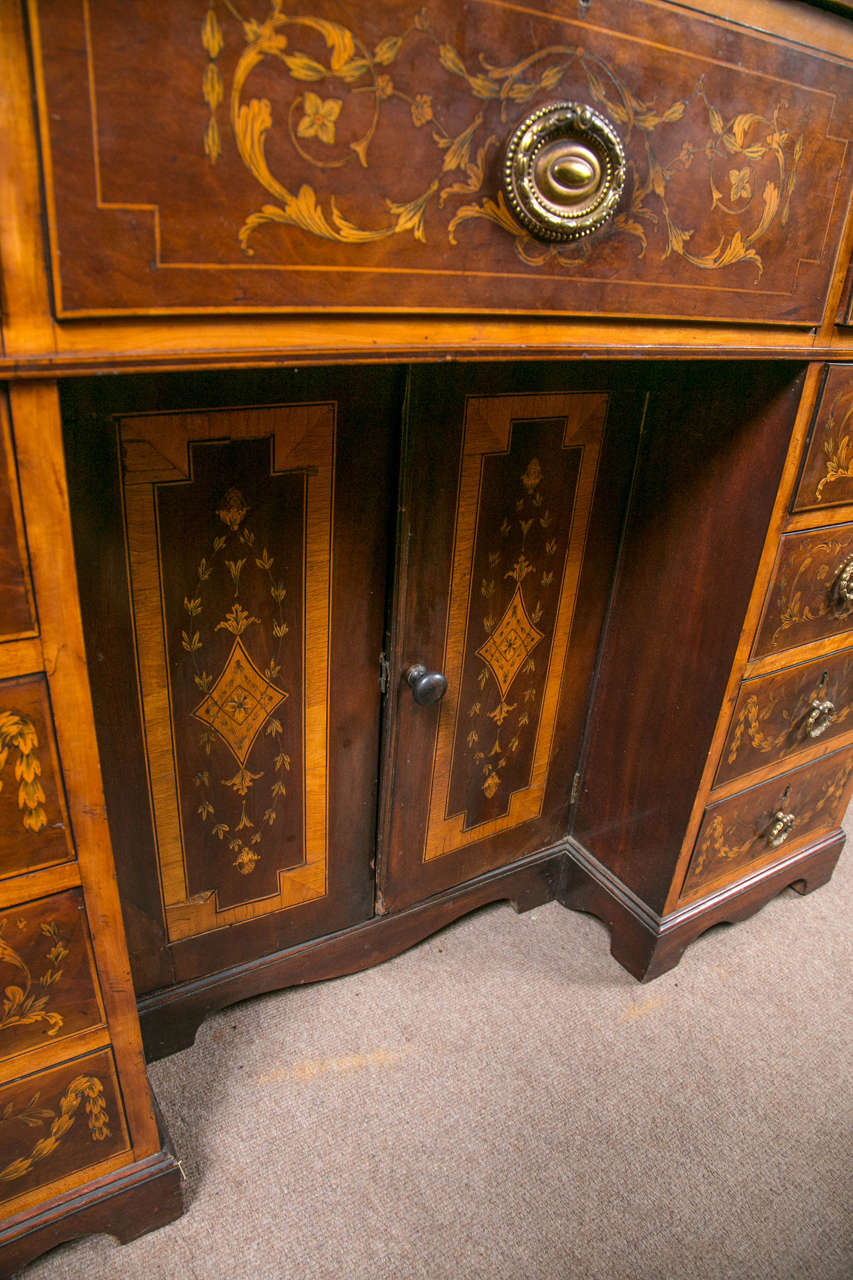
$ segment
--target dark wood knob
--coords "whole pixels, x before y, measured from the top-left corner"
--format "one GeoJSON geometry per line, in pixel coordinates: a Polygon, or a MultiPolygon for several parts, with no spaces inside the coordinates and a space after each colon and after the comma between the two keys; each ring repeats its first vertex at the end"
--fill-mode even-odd
{"type": "Polygon", "coordinates": [[[418,664],[410,667],[406,673],[406,679],[412,691],[415,702],[423,707],[441,701],[447,689],[447,679],[442,673],[428,670],[422,665],[418,664]]]}

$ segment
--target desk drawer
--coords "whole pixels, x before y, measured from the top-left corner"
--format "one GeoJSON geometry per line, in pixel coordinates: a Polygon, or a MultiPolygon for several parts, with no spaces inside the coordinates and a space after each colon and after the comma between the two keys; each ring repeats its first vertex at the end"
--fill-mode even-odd
{"type": "Polygon", "coordinates": [[[762,677],[744,681],[739,692],[715,781],[718,786],[761,768],[780,763],[790,756],[816,745],[819,738],[822,746],[853,729],[853,647],[839,653],[762,677]]]}
{"type": "Polygon", "coordinates": [[[752,656],[757,658],[839,635],[853,628],[853,522],[783,535],[752,656]]]}
{"type": "Polygon", "coordinates": [[[43,674],[0,681],[0,879],[71,860],[75,855],[66,808],[47,685],[43,674]]]}
{"type": "Polygon", "coordinates": [[[830,366],[826,372],[793,506],[795,511],[825,508],[853,501],[853,364],[830,366]]]}
{"type": "Polygon", "coordinates": [[[31,1194],[62,1179],[62,1191],[107,1171],[129,1147],[124,1115],[111,1051],[104,1050],[52,1069],[34,1074],[0,1088],[0,1204],[4,1213],[12,1213],[38,1197],[31,1194]]]}
{"type": "Polygon", "coordinates": [[[820,321],[850,192],[853,74],[843,63],[655,0],[515,7],[496,0],[405,0],[364,6],[348,0],[314,0],[244,23],[228,3],[130,7],[115,0],[37,0],[31,5],[56,299],[60,316],[180,310],[404,309],[584,313],[816,324],[820,321]],[[505,146],[519,123],[540,107],[568,100],[585,104],[606,117],[625,147],[625,191],[609,225],[582,239],[558,244],[521,230],[500,187],[505,146]]]}
{"type": "Polygon", "coordinates": [[[681,894],[681,901],[703,895],[711,889],[740,879],[748,869],[784,857],[807,844],[819,834],[838,826],[844,814],[853,773],[853,748],[847,748],[707,807],[681,894]]]}

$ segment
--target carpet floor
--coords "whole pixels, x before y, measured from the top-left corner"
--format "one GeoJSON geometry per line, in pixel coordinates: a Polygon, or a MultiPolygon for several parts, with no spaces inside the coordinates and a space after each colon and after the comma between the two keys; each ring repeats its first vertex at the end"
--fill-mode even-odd
{"type": "Polygon", "coordinates": [[[175,1280],[562,1280],[849,1280],[853,1272],[853,1137],[850,962],[853,949],[853,856],[845,855],[830,885],[802,899],[788,890],[748,922],[713,930],[690,947],[677,970],[641,987],[610,958],[606,930],[596,921],[550,904],[519,917],[503,905],[470,916],[401,956],[367,973],[248,1001],[208,1020],[193,1048],[151,1066],[150,1076],[187,1176],[187,1212],[180,1221],[124,1247],[102,1236],[63,1246],[25,1269],[26,1280],[175,1280]]]}

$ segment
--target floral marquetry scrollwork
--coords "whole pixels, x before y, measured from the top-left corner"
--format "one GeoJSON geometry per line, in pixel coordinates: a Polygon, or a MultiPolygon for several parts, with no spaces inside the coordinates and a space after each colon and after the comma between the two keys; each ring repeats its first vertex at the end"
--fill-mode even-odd
{"type": "Polygon", "coordinates": [[[678,257],[703,272],[748,262],[758,279],[765,268],[761,245],[773,227],[786,225],[804,151],[804,138],[785,100],[766,111],[726,111],[699,75],[689,93],[668,100],[661,92],[650,98],[632,88],[627,75],[585,44],[551,43],[509,62],[485,49],[463,56],[428,5],[377,41],[326,18],[286,11],[279,0],[260,16],[234,4],[211,5],[202,24],[201,39],[208,56],[202,91],[211,112],[203,146],[210,162],[215,164],[223,146],[216,112],[227,95],[231,130],[242,163],[272,199],[249,215],[239,229],[239,242],[249,256],[258,227],[279,222],[321,239],[358,246],[409,234],[418,241],[439,234],[453,247],[465,223],[479,219],[499,225],[513,237],[518,255],[529,266],[569,266],[590,255],[589,245],[541,244],[517,223],[501,193],[491,187],[492,172],[510,133],[529,108],[567,96],[585,99],[617,126],[628,156],[628,189],[608,233],[633,240],[639,256],[678,257]],[[406,199],[390,190],[402,168],[372,154],[383,116],[394,105],[396,125],[430,140],[419,193],[406,199]],[[283,179],[287,149],[315,176],[296,187],[283,179]],[[227,87],[221,69],[223,43],[236,38],[244,44],[227,87]],[[342,179],[351,167],[371,172],[370,185],[342,179]],[[272,91],[271,66],[282,79],[282,93],[272,91]],[[370,191],[368,209],[355,191],[370,191]],[[252,92],[260,73],[264,90],[252,92]]]}

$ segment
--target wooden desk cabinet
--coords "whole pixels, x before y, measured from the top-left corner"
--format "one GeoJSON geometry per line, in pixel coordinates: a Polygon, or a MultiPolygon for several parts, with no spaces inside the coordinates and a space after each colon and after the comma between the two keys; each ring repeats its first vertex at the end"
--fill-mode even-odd
{"type": "Polygon", "coordinates": [[[205,1014],[251,994],[352,971],[391,956],[480,904],[509,899],[519,910],[553,898],[607,922],[614,955],[641,980],[666,971],[705,928],[748,915],[787,885],[810,890],[829,878],[844,839],[839,825],[853,789],[853,346],[851,332],[853,41],[845,5],[773,0],[556,0],[359,4],[351,0],[157,7],[13,0],[0,7],[0,136],[10,179],[0,193],[3,318],[0,519],[0,951],[5,990],[0,1026],[0,1242],[7,1271],[59,1240],[95,1228],[128,1237],[179,1213],[178,1170],[157,1129],[142,1060],[188,1044],[205,1014]]]}

